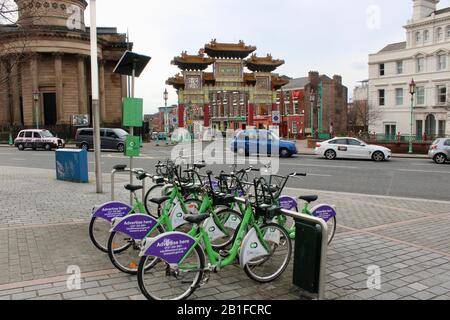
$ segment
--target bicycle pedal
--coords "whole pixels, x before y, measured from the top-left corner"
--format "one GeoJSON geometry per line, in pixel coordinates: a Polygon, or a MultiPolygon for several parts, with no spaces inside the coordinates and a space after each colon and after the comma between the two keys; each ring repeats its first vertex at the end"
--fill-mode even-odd
{"type": "Polygon", "coordinates": [[[227,258],[230,254],[231,253],[227,250],[220,250],[219,253],[222,258],[227,258]]]}

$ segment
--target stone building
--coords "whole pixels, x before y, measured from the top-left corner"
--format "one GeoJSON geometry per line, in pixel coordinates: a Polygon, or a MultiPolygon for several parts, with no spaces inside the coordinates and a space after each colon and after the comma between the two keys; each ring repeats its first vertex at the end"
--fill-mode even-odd
{"type": "MultiPolygon", "coordinates": [[[[90,37],[89,30],[84,23],[84,15],[88,3],[83,0],[15,0],[19,9],[19,18],[15,25],[0,25],[0,44],[9,50],[0,50],[0,88],[0,124],[32,127],[39,124],[48,128],[69,125],[74,115],[89,115],[92,120],[91,95],[90,54],[90,37]]],[[[120,124],[122,116],[122,99],[127,93],[126,77],[114,74],[113,70],[119,59],[131,44],[127,43],[126,35],[117,33],[116,28],[98,28],[100,105],[102,124],[120,124]]]]}
{"type": "Polygon", "coordinates": [[[382,50],[369,56],[369,106],[380,113],[380,117],[375,121],[371,121],[370,130],[384,136],[388,139],[395,139],[399,133],[403,136],[409,137],[412,125],[413,134],[419,141],[424,137],[432,141],[436,136],[450,136],[450,97],[449,93],[450,85],[450,67],[448,62],[450,51],[450,8],[437,9],[438,0],[412,0],[412,17],[404,27],[406,41],[386,45],[382,50]],[[409,85],[412,77],[417,85],[412,107],[409,85]],[[411,124],[411,108],[413,108],[413,115],[411,124]]]}

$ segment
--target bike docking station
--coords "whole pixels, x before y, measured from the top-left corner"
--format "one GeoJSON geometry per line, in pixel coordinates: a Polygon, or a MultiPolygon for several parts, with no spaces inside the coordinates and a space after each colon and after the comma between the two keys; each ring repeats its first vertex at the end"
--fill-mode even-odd
{"type": "Polygon", "coordinates": [[[283,209],[282,213],[287,216],[291,217],[295,220],[296,228],[296,234],[294,256],[293,282],[300,290],[302,295],[308,298],[321,300],[325,300],[326,269],[328,242],[328,225],[323,219],[293,211],[283,209]]]}
{"type": "MultiPolygon", "coordinates": [[[[127,50],[123,55],[114,70],[113,73],[131,77],[131,85],[129,89],[129,97],[123,99],[123,126],[129,127],[129,134],[126,139],[125,155],[130,158],[129,165],[130,181],[130,185],[133,185],[133,157],[140,157],[140,147],[141,145],[140,136],[134,136],[134,127],[143,127],[143,99],[135,98],[135,79],[140,76],[150,61],[151,57],[138,54],[127,50]]],[[[130,203],[133,203],[133,197],[130,193],[130,203]]]]}
{"type": "MultiPolygon", "coordinates": [[[[140,172],[143,172],[144,170],[140,168],[138,169],[133,169],[127,168],[127,165],[116,165],[111,172],[111,201],[115,201],[115,178],[116,174],[125,173],[136,174],[140,172]]],[[[143,179],[142,182],[142,188],[143,186],[142,193],[142,199],[144,199],[146,194],[146,190],[145,179],[143,179]]],[[[134,203],[132,202],[129,204],[131,205],[134,203]]]]}

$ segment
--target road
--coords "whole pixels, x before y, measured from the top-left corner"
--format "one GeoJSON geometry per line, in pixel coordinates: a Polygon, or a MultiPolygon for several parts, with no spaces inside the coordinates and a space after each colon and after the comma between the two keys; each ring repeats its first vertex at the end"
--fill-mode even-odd
{"type": "MultiPolygon", "coordinates": [[[[280,174],[286,174],[294,172],[306,172],[308,177],[300,179],[291,179],[287,186],[291,188],[299,188],[315,190],[332,191],[373,195],[379,195],[450,201],[450,164],[438,166],[428,159],[404,159],[396,158],[384,163],[375,163],[371,161],[357,160],[340,160],[330,161],[312,156],[305,156],[301,155],[290,159],[280,159],[280,174]]],[[[55,169],[55,157],[54,152],[37,151],[25,151],[21,152],[13,148],[0,147],[0,166],[5,166],[50,169],[55,169]]],[[[171,147],[156,147],[152,145],[145,145],[142,151],[142,156],[135,159],[135,166],[153,172],[155,163],[160,160],[165,160],[171,156],[171,147]]],[[[115,152],[104,152],[102,156],[102,169],[104,173],[110,172],[111,168],[117,164],[127,164],[129,159],[115,152]]],[[[229,166],[221,164],[209,166],[212,171],[228,170],[229,166]]],[[[94,172],[94,154],[89,152],[89,171],[94,172]]],[[[220,160],[232,156],[227,152],[220,160]]],[[[250,163],[257,168],[258,164],[250,163]]]]}

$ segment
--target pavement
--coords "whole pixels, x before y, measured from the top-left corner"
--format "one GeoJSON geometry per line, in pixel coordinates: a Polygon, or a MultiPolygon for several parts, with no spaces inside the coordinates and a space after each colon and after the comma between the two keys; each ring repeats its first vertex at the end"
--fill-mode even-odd
{"type": "MultiPolygon", "coordinates": [[[[107,256],[96,250],[90,242],[88,235],[88,225],[92,207],[111,199],[108,193],[96,195],[94,183],[78,184],[56,181],[54,170],[7,166],[0,166],[0,222],[0,300],[70,300],[74,299],[103,300],[142,300],[135,278],[114,270],[107,256]],[[81,271],[82,282],[80,290],[71,290],[67,285],[69,266],[77,266],[81,271]]],[[[326,283],[326,298],[333,300],[446,300],[450,299],[450,202],[442,201],[319,191],[320,202],[334,204],[338,209],[338,227],[336,237],[328,251],[326,283]],[[369,289],[368,283],[373,283],[371,270],[379,270],[380,288],[369,289]]],[[[270,284],[260,285],[247,278],[244,272],[236,266],[230,267],[218,274],[213,274],[209,284],[198,290],[192,299],[221,299],[299,300],[305,298],[292,283],[293,262],[281,278],[270,284]]],[[[117,176],[117,197],[125,202],[129,196],[119,187],[126,183],[126,177],[117,176]]],[[[296,188],[287,188],[284,193],[295,196],[308,194],[313,191],[296,188]]],[[[109,181],[105,174],[104,179],[106,186],[109,181]]]]}

